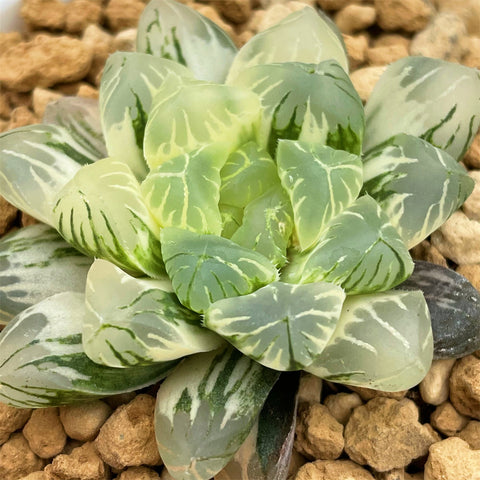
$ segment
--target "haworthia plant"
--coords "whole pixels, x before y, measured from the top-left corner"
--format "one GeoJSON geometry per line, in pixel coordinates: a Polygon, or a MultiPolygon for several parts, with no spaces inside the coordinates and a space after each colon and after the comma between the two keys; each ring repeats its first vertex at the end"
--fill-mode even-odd
{"type": "MultiPolygon", "coordinates": [[[[176,480],[225,480],[285,480],[293,436],[298,373],[287,370],[303,370],[331,381],[392,391],[407,389],[418,383],[429,369],[434,348],[443,355],[457,355],[433,337],[427,299],[435,316],[447,315],[460,303],[463,312],[475,312],[477,297],[439,292],[421,275],[408,282],[414,266],[408,250],[441,224],[467,199],[473,185],[459,161],[479,125],[480,84],[478,71],[433,59],[407,58],[388,66],[365,108],[347,74],[347,57],[340,32],[326,16],[307,6],[254,37],[238,52],[227,35],[204,16],[173,0],[153,0],[145,9],[138,26],[137,52],[115,53],[108,61],[100,84],[100,102],[62,99],[48,107],[44,123],[0,134],[0,193],[10,202],[48,225],[27,228],[0,241],[0,321],[9,325],[0,333],[0,401],[23,407],[55,406],[142,388],[169,376],[159,387],[155,421],[158,446],[167,469],[176,480]],[[448,310],[430,302],[434,290],[440,305],[449,304],[448,310]]],[[[463,353],[472,353],[476,329],[456,334],[463,353]]]]}

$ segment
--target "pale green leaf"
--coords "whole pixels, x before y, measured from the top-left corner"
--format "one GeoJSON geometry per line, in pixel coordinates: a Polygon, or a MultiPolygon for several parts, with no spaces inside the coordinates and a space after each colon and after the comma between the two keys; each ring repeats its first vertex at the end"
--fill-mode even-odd
{"type": "Polygon", "coordinates": [[[54,294],[66,291],[83,292],[88,270],[92,262],[90,258],[84,256],[64,241],[55,230],[45,225],[37,224],[23,228],[0,239],[0,323],[5,323],[25,309],[54,294]]]}
{"type": "Polygon", "coordinates": [[[106,259],[127,270],[136,274],[145,274],[155,277],[164,273],[159,240],[159,227],[144,202],[138,182],[129,167],[123,162],[111,158],[107,158],[81,169],[59,194],[54,211],[56,227],[65,239],[86,255],[106,259]]]}
{"type": "Polygon", "coordinates": [[[313,143],[322,144],[357,154],[361,152],[364,127],[364,112],[362,103],[347,74],[336,61],[330,60],[317,64],[287,63],[260,65],[243,70],[233,81],[234,85],[249,88],[259,96],[262,102],[263,114],[259,134],[260,144],[266,147],[270,154],[274,155],[277,145],[278,139],[298,139],[313,143]]]}
{"type": "Polygon", "coordinates": [[[221,236],[230,239],[240,226],[241,226],[243,218],[243,208],[236,207],[229,205],[221,204],[220,202],[219,207],[222,219],[222,231],[221,236]]]}
{"type": "Polygon", "coordinates": [[[347,73],[348,71],[348,60],[342,36],[335,24],[324,14],[306,5],[304,9],[294,12],[275,25],[254,36],[238,53],[228,74],[227,83],[234,81],[245,69],[257,65],[288,62],[297,62],[315,64],[331,59],[336,60],[347,73]]]}
{"type": "Polygon", "coordinates": [[[407,247],[411,248],[423,240],[446,221],[454,211],[460,207],[473,190],[474,182],[468,175],[464,167],[460,165],[447,153],[416,137],[400,133],[369,153],[364,160],[364,190],[378,202],[389,218],[391,223],[399,233],[407,247]]]}
{"type": "Polygon", "coordinates": [[[172,60],[188,67],[198,79],[219,83],[223,83],[237,50],[234,44],[228,35],[212,21],[193,9],[172,0],[151,0],[141,15],[138,26],[137,43],[137,51],[172,60]]]}
{"type": "Polygon", "coordinates": [[[218,204],[220,196],[220,169],[225,160],[222,149],[212,147],[201,147],[196,150],[168,160],[150,172],[141,186],[141,190],[149,209],[161,227],[174,227],[186,229],[199,233],[210,233],[220,235],[222,228],[222,221],[218,204]]]}
{"type": "Polygon", "coordinates": [[[261,254],[239,246],[230,240],[214,235],[197,234],[189,231],[173,228],[163,228],[161,234],[162,252],[167,272],[171,280],[175,292],[183,305],[199,313],[203,313],[213,302],[225,298],[247,294],[277,279],[277,271],[271,262],[261,254]]]}
{"type": "Polygon", "coordinates": [[[63,127],[54,125],[29,125],[0,134],[0,192],[5,199],[18,208],[45,223],[54,226],[52,211],[55,204],[55,197],[64,185],[72,178],[82,165],[96,161],[98,158],[81,144],[63,127]]]}
{"type": "Polygon", "coordinates": [[[368,293],[387,290],[397,285],[407,278],[413,272],[413,262],[408,251],[394,227],[390,224],[387,216],[370,196],[362,196],[349,207],[335,217],[321,236],[315,248],[307,254],[293,259],[287,267],[284,280],[294,283],[306,283],[322,281],[330,282],[342,286],[348,294],[368,293]]]}
{"type": "Polygon", "coordinates": [[[81,333],[83,318],[85,312],[84,295],[79,293],[66,292],[54,295],[20,313],[0,334],[0,401],[18,407],[42,407],[57,406],[137,390],[157,382],[166,376],[177,362],[157,363],[153,365],[124,369],[112,368],[95,364],[83,353],[81,333]]]}
{"type": "Polygon", "coordinates": [[[382,293],[347,297],[337,328],[321,355],[305,370],[330,381],[387,391],[397,391],[409,389],[420,382],[429,370],[433,354],[433,339],[428,308],[422,293],[418,291],[394,291],[382,293]]]}
{"type": "Polygon", "coordinates": [[[480,125],[480,74],[478,70],[438,59],[423,57],[406,57],[391,64],[376,84],[374,89],[366,105],[366,131],[364,152],[377,146],[392,136],[401,133],[409,134],[423,138],[432,144],[447,151],[455,159],[460,160],[470,145],[480,125]]]}
{"type": "Polygon", "coordinates": [[[276,266],[283,266],[286,261],[286,252],[293,229],[293,211],[288,197],[278,181],[278,185],[272,187],[259,197],[254,200],[245,208],[241,226],[232,235],[231,240],[244,247],[260,253],[266,257],[276,266]]]}
{"type": "Polygon", "coordinates": [[[193,82],[182,84],[169,82],[156,94],[153,107],[146,126],[145,135],[144,152],[148,165],[153,168],[170,159],[182,154],[190,152],[202,146],[214,144],[225,148],[225,161],[229,153],[253,138],[260,115],[260,100],[255,94],[244,88],[222,85],[193,82]]]}
{"type": "Polygon", "coordinates": [[[208,480],[221,470],[240,447],[248,435],[263,404],[278,377],[278,373],[260,365],[231,348],[198,354],[187,359],[162,383],[158,392],[155,415],[155,431],[160,454],[169,473],[177,480],[208,480]]]}
{"type": "Polygon", "coordinates": [[[225,338],[244,354],[267,367],[277,370],[300,370],[311,364],[322,352],[334,331],[338,321],[345,295],[341,287],[328,283],[314,283],[303,285],[295,285],[278,282],[274,282],[248,295],[220,300],[211,305],[205,314],[205,325],[225,338]]]}
{"type": "Polygon", "coordinates": [[[360,157],[341,150],[335,150],[330,147],[298,141],[280,140],[277,152],[277,165],[282,185],[288,193],[293,209],[296,233],[301,249],[305,250],[315,245],[323,231],[331,220],[353,203],[360,191],[362,184],[362,163],[360,157]]]}
{"type": "Polygon", "coordinates": [[[152,107],[152,99],[163,83],[167,75],[171,75],[180,83],[182,78],[194,79],[187,68],[175,62],[145,54],[128,52],[116,52],[107,59],[100,86],[100,101],[101,115],[109,156],[120,159],[129,165],[133,172],[139,180],[144,178],[148,170],[143,154],[143,144],[145,127],[152,107]]]}

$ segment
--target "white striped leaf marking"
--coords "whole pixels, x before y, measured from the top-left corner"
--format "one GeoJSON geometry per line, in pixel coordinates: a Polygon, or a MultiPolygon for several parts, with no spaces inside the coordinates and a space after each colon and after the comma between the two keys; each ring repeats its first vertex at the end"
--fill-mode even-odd
{"type": "Polygon", "coordinates": [[[347,297],[337,328],[321,355],[306,370],[313,374],[331,381],[386,391],[396,391],[408,389],[419,383],[430,369],[433,353],[433,341],[429,311],[421,291],[391,291],[383,293],[347,297]]]}
{"type": "Polygon", "coordinates": [[[282,371],[303,369],[312,363],[324,349],[335,329],[340,315],[345,294],[341,288],[329,283],[313,283],[305,285],[295,285],[278,282],[274,282],[248,295],[220,300],[211,305],[205,314],[205,325],[225,338],[243,353],[261,364],[273,369],[282,371]]]}

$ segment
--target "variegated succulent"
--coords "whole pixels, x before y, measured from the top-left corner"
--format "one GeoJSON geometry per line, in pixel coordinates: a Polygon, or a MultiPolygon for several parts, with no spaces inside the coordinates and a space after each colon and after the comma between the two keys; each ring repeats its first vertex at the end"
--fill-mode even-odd
{"type": "MultiPolygon", "coordinates": [[[[172,476],[178,479],[208,479],[227,466],[247,437],[259,458],[251,478],[260,479],[268,463],[278,479],[285,478],[285,462],[269,462],[265,432],[277,441],[263,407],[268,395],[281,395],[294,374],[281,372],[302,370],[332,381],[394,391],[416,385],[429,369],[434,343],[428,309],[422,292],[397,288],[414,270],[408,249],[426,238],[460,206],[472,191],[473,183],[459,163],[480,124],[480,76],[476,70],[438,60],[419,57],[403,59],[387,67],[365,108],[349,79],[347,57],[341,36],[329,18],[307,6],[251,39],[240,51],[214,23],[174,0],[152,0],[139,20],[137,53],[116,52],[108,59],[101,82],[99,103],[66,97],[49,106],[44,124],[19,128],[0,135],[0,193],[10,202],[44,223],[15,232],[0,241],[0,319],[7,324],[0,337],[0,400],[15,406],[40,407],[64,404],[141,388],[167,377],[160,385],[156,413],[156,432],[160,453],[172,476]]],[[[218,478],[240,478],[227,469],[218,478]]],[[[239,457],[229,464],[238,469],[239,457]]]]}

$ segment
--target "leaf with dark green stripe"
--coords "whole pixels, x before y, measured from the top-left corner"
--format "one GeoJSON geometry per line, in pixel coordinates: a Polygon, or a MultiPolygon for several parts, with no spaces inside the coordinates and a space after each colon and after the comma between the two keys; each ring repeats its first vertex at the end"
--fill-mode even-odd
{"type": "Polygon", "coordinates": [[[222,237],[230,239],[237,230],[241,226],[243,218],[243,208],[236,207],[219,203],[219,208],[222,220],[222,231],[221,235],[222,237]]]}
{"type": "Polygon", "coordinates": [[[202,314],[212,303],[220,299],[247,294],[277,279],[277,271],[271,262],[263,255],[240,246],[230,240],[214,235],[197,234],[189,231],[175,228],[164,228],[161,232],[162,252],[167,272],[172,282],[173,288],[183,306],[202,314]]]}
{"type": "Polygon", "coordinates": [[[247,437],[261,408],[278,377],[278,373],[263,367],[231,348],[198,354],[186,359],[161,385],[158,393],[155,415],[155,431],[159,450],[163,461],[170,474],[177,480],[208,480],[221,470],[229,461],[247,437]]]}
{"type": "Polygon", "coordinates": [[[155,383],[164,378],[177,362],[156,363],[152,365],[125,369],[105,367],[92,362],[83,351],[81,334],[83,318],[85,312],[84,295],[79,293],[65,292],[50,297],[24,311],[12,320],[0,335],[0,401],[18,407],[40,407],[57,406],[136,390],[155,383]]]}

